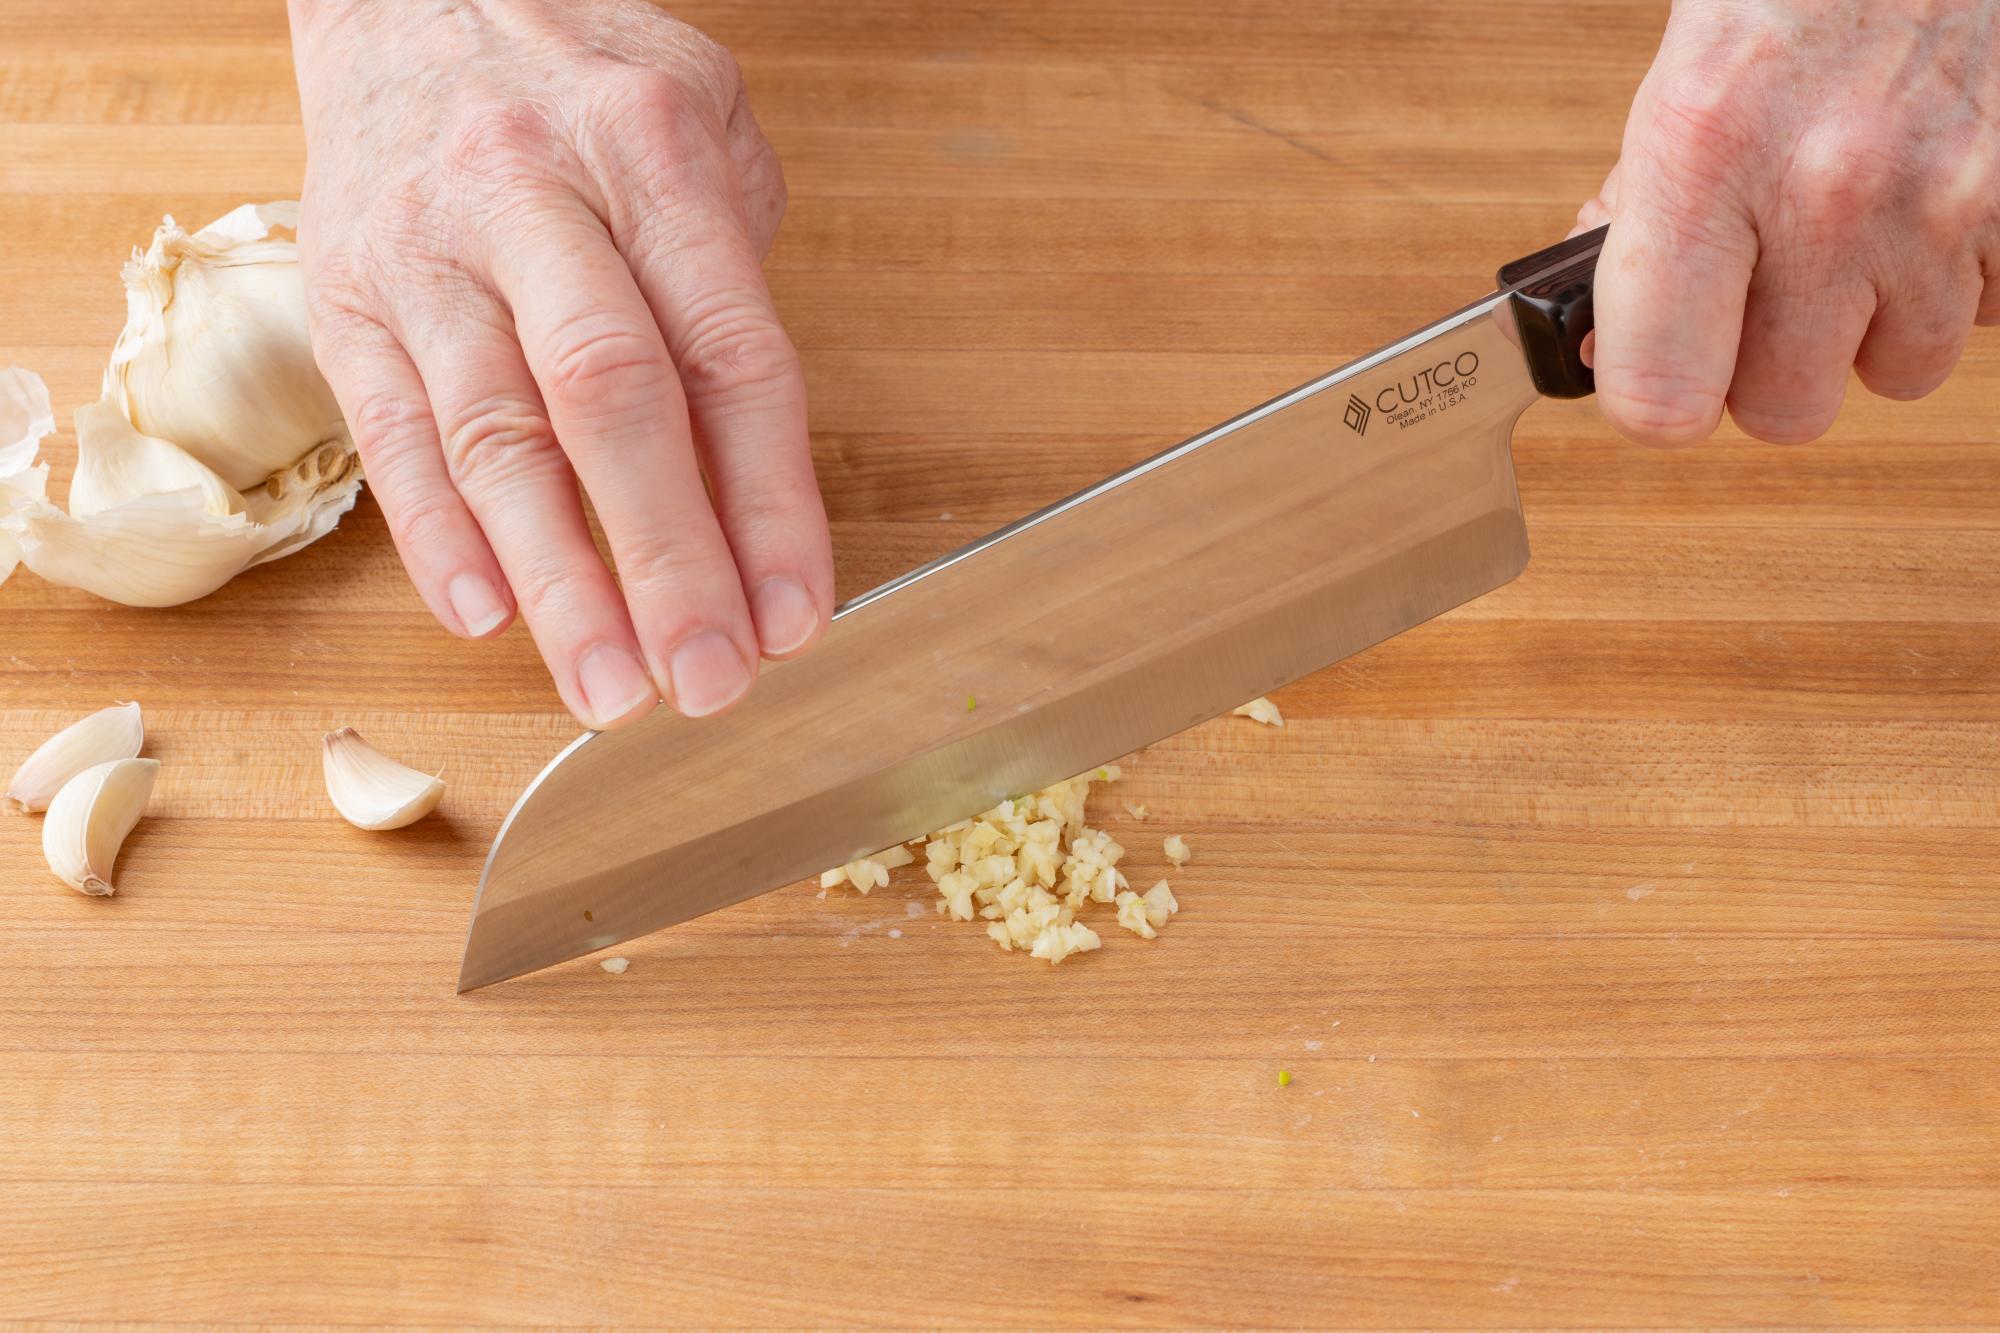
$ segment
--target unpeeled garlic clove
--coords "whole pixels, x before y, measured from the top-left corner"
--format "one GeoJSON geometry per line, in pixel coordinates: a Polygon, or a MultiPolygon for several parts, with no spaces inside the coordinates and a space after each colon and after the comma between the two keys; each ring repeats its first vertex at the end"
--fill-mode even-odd
{"type": "Polygon", "coordinates": [[[67,782],[87,769],[103,763],[136,757],[143,745],[143,726],[138,703],[121,703],[93,713],[52,736],[35,750],[15,773],[0,802],[21,812],[44,811],[67,782]]]}
{"type": "Polygon", "coordinates": [[[326,734],[323,744],[323,767],[328,793],[339,813],[351,823],[364,830],[381,831],[402,828],[424,817],[436,807],[445,789],[442,779],[408,767],[381,754],[351,727],[343,727],[326,734]]]}
{"type": "Polygon", "coordinates": [[[43,828],[43,849],[50,867],[63,882],[89,896],[110,896],[115,892],[110,875],[120,848],[139,819],[153,789],[160,763],[153,759],[125,758],[95,765],[77,774],[61,787],[49,805],[43,828]]]}

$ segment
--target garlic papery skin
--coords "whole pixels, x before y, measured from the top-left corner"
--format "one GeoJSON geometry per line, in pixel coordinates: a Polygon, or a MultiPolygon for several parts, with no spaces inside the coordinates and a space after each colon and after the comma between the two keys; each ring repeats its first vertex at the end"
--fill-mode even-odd
{"type": "Polygon", "coordinates": [[[239,492],[247,492],[328,442],[350,443],[340,409],[311,352],[304,284],[295,242],[271,236],[274,228],[296,229],[299,205],[290,201],[241,207],[191,235],[167,217],[146,249],[124,267],[129,311],[104,380],[106,395],[140,433],[171,442],[239,492]]]}
{"type": "Polygon", "coordinates": [[[323,769],[328,794],[341,816],[363,830],[382,831],[402,828],[428,815],[437,805],[446,787],[440,776],[429,775],[388,758],[366,742],[352,727],[343,727],[326,734],[323,743],[323,769]]]}
{"type": "Polygon", "coordinates": [[[40,441],[54,432],[55,425],[48,392],[40,377],[16,366],[0,371],[0,582],[4,582],[19,562],[17,506],[45,498],[48,465],[37,461],[40,441]]]}
{"type": "Polygon", "coordinates": [[[101,403],[77,411],[79,466],[71,500],[87,512],[68,514],[38,495],[21,499],[0,512],[0,533],[7,534],[20,561],[50,583],[79,588],[114,602],[137,607],[172,607],[209,595],[248,567],[284,556],[325,535],[354,504],[362,479],[357,459],[341,445],[322,445],[277,478],[244,496],[228,488],[216,474],[166,441],[139,434],[119,412],[101,403]]]}
{"type": "Polygon", "coordinates": [[[48,808],[43,827],[43,850],[50,867],[64,883],[89,896],[110,896],[115,892],[110,874],[121,846],[139,819],[153,789],[159,767],[157,760],[128,758],[95,765],[72,777],[57,793],[48,808]]]}
{"type": "Polygon", "coordinates": [[[35,750],[15,773],[0,802],[22,813],[46,810],[60,789],[84,770],[113,761],[137,757],[143,745],[144,733],[140,707],[137,703],[121,703],[95,712],[52,736],[35,750]]]}

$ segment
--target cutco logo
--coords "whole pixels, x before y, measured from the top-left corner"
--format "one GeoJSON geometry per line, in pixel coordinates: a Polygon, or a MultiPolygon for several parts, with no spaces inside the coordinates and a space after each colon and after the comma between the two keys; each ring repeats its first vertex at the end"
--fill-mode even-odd
{"type": "Polygon", "coordinates": [[[1346,425],[1358,435],[1365,435],[1371,416],[1371,410],[1366,402],[1357,395],[1350,395],[1344,415],[1346,425]]]}
{"type": "Polygon", "coordinates": [[[1468,351],[1454,359],[1420,371],[1396,385],[1383,389],[1376,397],[1376,409],[1385,414],[1396,411],[1399,405],[1408,406],[1421,402],[1426,396],[1453,385],[1458,381],[1475,375],[1479,365],[1477,353],[1468,351]]]}
{"type": "Polygon", "coordinates": [[[1365,434],[1375,415],[1401,430],[1437,415],[1464,401],[1476,384],[1480,360],[1476,351],[1466,350],[1455,357],[1417,371],[1405,379],[1379,389],[1371,403],[1356,394],[1350,396],[1344,414],[1345,424],[1358,435],[1365,434]]]}

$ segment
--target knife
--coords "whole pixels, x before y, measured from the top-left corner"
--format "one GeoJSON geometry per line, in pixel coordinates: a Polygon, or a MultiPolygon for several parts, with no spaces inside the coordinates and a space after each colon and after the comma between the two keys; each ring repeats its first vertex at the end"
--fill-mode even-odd
{"type": "Polygon", "coordinates": [[[664,708],[630,729],[580,736],[528,786],[501,827],[482,874],[458,983],[461,992],[561,962],[709,912],[881,850],[1119,757],[1346,657],[1510,582],[1530,556],[1510,455],[1514,423],[1540,397],[1581,398],[1595,387],[1579,349],[1592,324],[1592,286],[1603,228],[1504,266],[1495,293],[1408,336],[848,602],[808,657],[768,667],[745,703],[720,716],[689,721],[664,708]]]}

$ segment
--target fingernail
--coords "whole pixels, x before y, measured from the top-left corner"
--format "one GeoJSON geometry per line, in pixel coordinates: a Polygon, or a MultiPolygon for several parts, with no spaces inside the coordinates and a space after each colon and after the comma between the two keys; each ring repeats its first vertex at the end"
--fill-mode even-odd
{"type": "Polygon", "coordinates": [[[750,602],[762,652],[770,656],[778,656],[796,650],[807,642],[818,628],[818,611],[813,599],[801,583],[791,577],[774,577],[760,584],[752,594],[750,602]]]}
{"type": "Polygon", "coordinates": [[[657,690],[637,658],[629,651],[611,644],[599,644],[588,650],[579,662],[578,676],[592,727],[602,728],[613,724],[658,698],[657,690]]]}
{"type": "Polygon", "coordinates": [[[684,641],[673,653],[670,669],[674,705],[684,716],[699,717],[713,713],[733,702],[745,692],[750,682],[744,662],[735,645],[719,631],[704,630],[684,641]]]}
{"type": "Polygon", "coordinates": [[[507,619],[508,608],[490,582],[477,574],[461,573],[453,578],[448,585],[448,600],[464,631],[475,639],[489,633],[507,619]]]}

